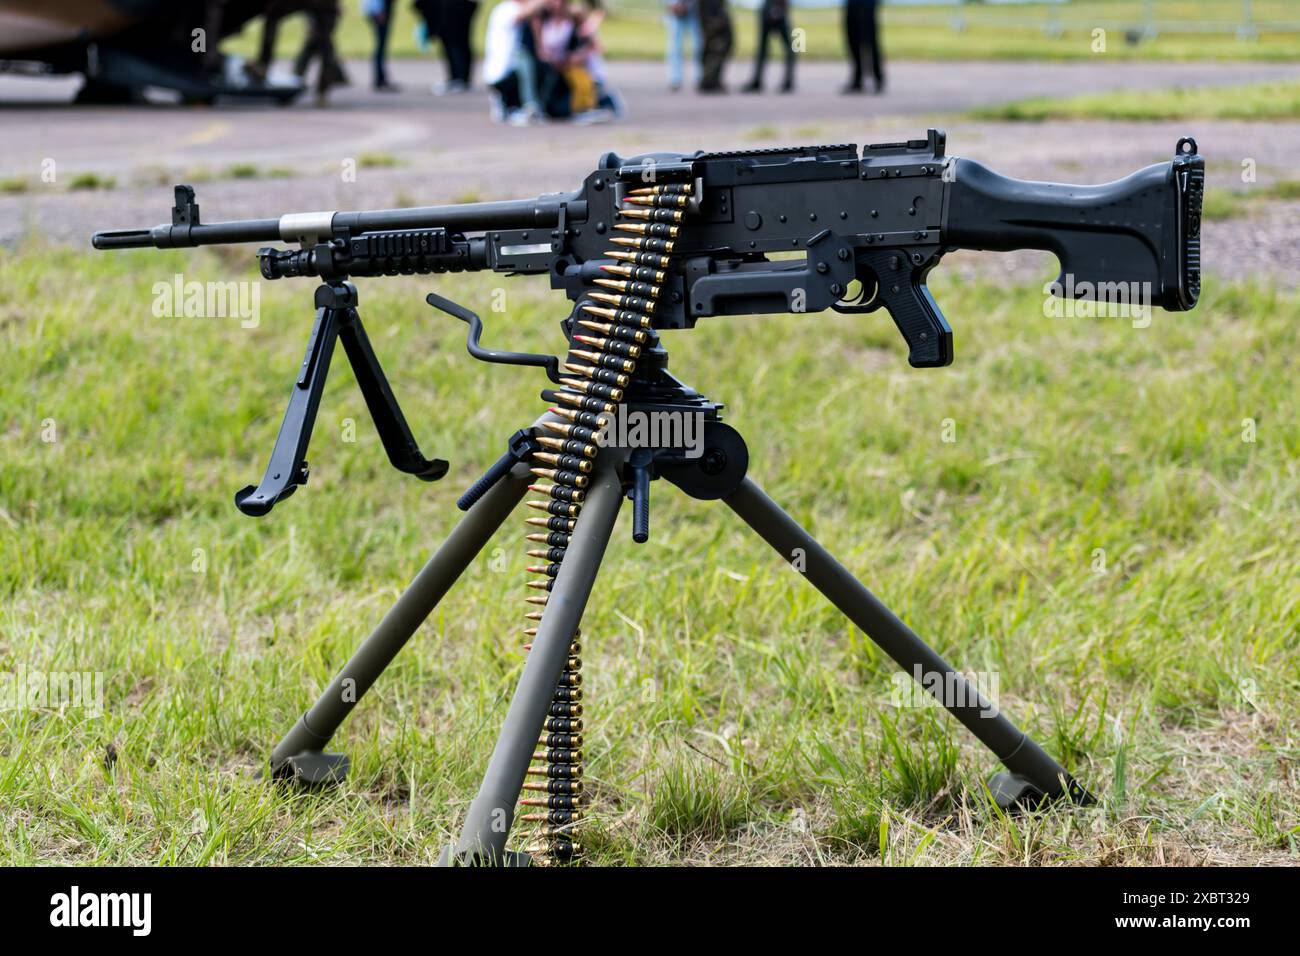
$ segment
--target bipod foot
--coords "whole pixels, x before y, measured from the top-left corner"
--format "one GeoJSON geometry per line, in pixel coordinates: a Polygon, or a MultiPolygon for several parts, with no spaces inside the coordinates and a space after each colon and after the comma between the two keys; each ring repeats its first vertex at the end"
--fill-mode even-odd
{"type": "Polygon", "coordinates": [[[322,788],[341,784],[346,778],[350,764],[347,754],[316,751],[308,751],[286,758],[271,769],[272,779],[291,783],[304,788],[322,788]]]}

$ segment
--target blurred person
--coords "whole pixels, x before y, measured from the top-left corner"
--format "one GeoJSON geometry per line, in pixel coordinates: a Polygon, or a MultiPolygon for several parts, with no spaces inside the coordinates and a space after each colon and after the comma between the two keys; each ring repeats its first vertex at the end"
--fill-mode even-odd
{"type": "Polygon", "coordinates": [[[417,25],[416,40],[421,49],[431,49],[433,40],[437,39],[441,45],[447,68],[447,81],[433,85],[433,92],[438,95],[467,92],[470,88],[473,56],[470,37],[473,19],[478,7],[477,0],[415,0],[414,6],[421,18],[421,23],[417,25]]]}
{"type": "Polygon", "coordinates": [[[599,28],[603,23],[606,13],[599,0],[586,0],[588,11],[578,13],[577,42],[574,57],[575,61],[589,76],[593,87],[594,103],[586,112],[574,117],[578,122],[595,122],[622,117],[625,111],[621,99],[610,83],[604,55],[604,48],[599,36],[599,28]]]}
{"type": "Polygon", "coordinates": [[[463,92],[470,89],[473,57],[471,38],[473,20],[478,8],[478,0],[442,0],[441,25],[441,34],[449,72],[446,92],[463,92]]]}
{"type": "Polygon", "coordinates": [[[688,40],[691,50],[691,58],[694,65],[694,81],[698,85],[700,78],[700,64],[703,45],[697,0],[667,0],[665,22],[667,30],[666,61],[670,93],[681,90],[684,77],[684,48],[688,40]]]}
{"type": "Polygon", "coordinates": [[[395,0],[362,0],[362,11],[371,24],[375,39],[373,59],[373,87],[376,91],[387,92],[396,91],[397,87],[389,82],[386,63],[388,41],[395,4],[395,0]]]}
{"type": "Polygon", "coordinates": [[[415,40],[418,48],[423,51],[431,50],[434,39],[441,41],[441,0],[414,0],[413,6],[419,16],[415,29],[415,40]]]}
{"type": "Polygon", "coordinates": [[[444,0],[415,0],[413,5],[420,17],[416,30],[416,39],[420,49],[427,51],[432,49],[434,39],[440,44],[447,71],[447,80],[432,84],[431,90],[436,95],[465,91],[466,87],[461,85],[456,78],[458,71],[457,52],[453,49],[454,41],[449,38],[452,34],[448,3],[444,0]]]}
{"type": "Polygon", "coordinates": [[[301,78],[305,78],[314,60],[319,60],[315,94],[316,105],[324,106],[329,89],[335,86],[348,85],[348,79],[338,58],[334,42],[334,34],[340,15],[339,0],[305,0],[310,23],[307,39],[295,63],[295,73],[301,78]]]}
{"type": "Polygon", "coordinates": [[[547,0],[502,0],[490,12],[486,26],[482,79],[492,94],[493,117],[519,126],[540,120],[543,116],[537,92],[537,65],[532,46],[530,20],[547,0]]]}
{"type": "Polygon", "coordinates": [[[845,0],[845,35],[853,65],[850,81],[841,92],[848,93],[862,92],[864,68],[863,59],[864,51],[870,60],[876,94],[882,93],[885,85],[883,61],[880,48],[877,18],[878,0],[845,0]]]}
{"type": "Polygon", "coordinates": [[[259,56],[249,71],[263,79],[268,75],[280,24],[285,17],[300,12],[306,13],[309,19],[308,37],[295,61],[294,72],[301,79],[305,78],[313,60],[320,59],[315,98],[317,106],[323,106],[329,89],[336,85],[348,85],[348,79],[335,51],[333,36],[340,14],[338,0],[271,0],[264,15],[259,56]]]}
{"type": "Polygon", "coordinates": [[[267,4],[262,19],[262,26],[258,56],[248,64],[249,73],[263,81],[267,78],[274,58],[274,50],[281,20],[292,13],[305,9],[302,0],[271,0],[267,4]]]}
{"type": "Polygon", "coordinates": [[[569,119],[574,114],[575,82],[579,110],[587,108],[589,90],[585,75],[577,74],[565,76],[573,62],[579,41],[577,17],[564,0],[543,0],[541,7],[530,19],[531,41],[537,64],[537,85],[540,105],[547,117],[554,119],[569,119]]]}
{"type": "Polygon", "coordinates": [[[224,35],[226,9],[228,0],[208,0],[204,10],[204,35],[203,66],[209,73],[221,73],[223,61],[219,48],[221,39],[224,35]]]}
{"type": "Polygon", "coordinates": [[[726,93],[723,78],[725,67],[733,46],[732,26],[726,0],[697,0],[703,43],[701,58],[701,75],[697,90],[702,93],[726,93]]]}
{"type": "Polygon", "coordinates": [[[758,13],[759,26],[757,46],[753,77],[748,85],[744,88],[744,92],[761,92],[763,87],[763,77],[770,37],[775,34],[784,48],[785,62],[784,78],[780,88],[781,92],[792,92],[794,87],[795,52],[793,46],[789,16],[789,0],[762,0],[758,13]]]}

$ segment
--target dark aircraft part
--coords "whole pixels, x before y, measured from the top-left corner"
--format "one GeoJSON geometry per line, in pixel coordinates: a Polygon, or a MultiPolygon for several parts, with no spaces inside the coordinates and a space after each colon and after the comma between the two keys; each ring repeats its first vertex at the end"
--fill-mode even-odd
{"type": "Polygon", "coordinates": [[[228,58],[208,52],[266,10],[262,0],[0,0],[0,70],[35,74],[82,73],[87,81],[77,99],[82,102],[120,102],[140,99],[149,87],[173,90],[185,101],[210,102],[220,97],[291,100],[301,92],[300,84],[254,83],[237,72],[228,58]],[[197,30],[216,34],[199,36],[197,30]]]}

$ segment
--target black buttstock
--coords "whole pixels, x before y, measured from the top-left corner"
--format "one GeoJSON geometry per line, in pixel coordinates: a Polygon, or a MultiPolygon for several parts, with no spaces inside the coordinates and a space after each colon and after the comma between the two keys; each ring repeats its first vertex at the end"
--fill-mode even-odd
{"type": "Polygon", "coordinates": [[[1113,183],[1085,186],[1023,181],[1002,176],[974,161],[954,160],[944,230],[945,239],[954,246],[985,250],[1041,249],[1056,253],[1062,270],[1052,292],[1087,299],[1106,299],[1111,289],[1121,285],[1141,296],[1143,304],[1157,305],[1174,312],[1193,309],[1200,294],[1200,230],[1205,161],[1197,153],[1194,139],[1179,140],[1173,162],[1149,166],[1113,183]]]}

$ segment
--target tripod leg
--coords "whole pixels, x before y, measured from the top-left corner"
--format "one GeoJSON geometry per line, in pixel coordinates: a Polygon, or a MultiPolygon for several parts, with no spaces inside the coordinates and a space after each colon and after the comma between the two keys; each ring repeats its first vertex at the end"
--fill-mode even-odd
{"type": "Polygon", "coordinates": [[[452,853],[444,853],[441,864],[511,863],[519,858],[504,851],[516,805],[556,687],[568,657],[569,645],[590,596],[622,499],[622,485],[613,460],[608,456],[597,466],[590,487],[521,676],[476,798],[471,803],[458,841],[452,853]]]}
{"type": "Polygon", "coordinates": [[[312,784],[337,782],[347,774],[347,759],[341,755],[321,752],[353,708],[513,510],[527,490],[528,471],[522,468],[495,484],[463,518],[370,635],[318,699],[274,749],[270,759],[273,774],[312,784]]]}
{"type": "Polygon", "coordinates": [[[805,562],[804,575],[830,601],[901,666],[928,687],[942,705],[992,751],[1012,774],[997,774],[989,787],[1002,807],[1068,795],[1076,803],[1091,802],[1091,797],[1062,767],[994,707],[968,681],[913,632],[748,477],[724,502],[789,562],[799,555],[805,562]]]}

